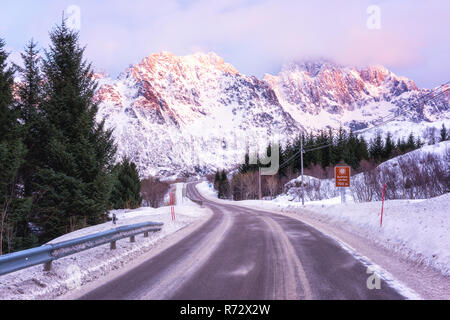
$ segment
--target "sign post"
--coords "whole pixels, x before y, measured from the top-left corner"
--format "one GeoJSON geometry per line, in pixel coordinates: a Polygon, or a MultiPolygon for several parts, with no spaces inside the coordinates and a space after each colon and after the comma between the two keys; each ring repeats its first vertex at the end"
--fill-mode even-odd
{"type": "Polygon", "coordinates": [[[350,166],[336,166],[335,169],[335,186],[339,188],[341,188],[341,203],[345,203],[345,188],[350,187],[350,176],[351,170],[350,166]]]}

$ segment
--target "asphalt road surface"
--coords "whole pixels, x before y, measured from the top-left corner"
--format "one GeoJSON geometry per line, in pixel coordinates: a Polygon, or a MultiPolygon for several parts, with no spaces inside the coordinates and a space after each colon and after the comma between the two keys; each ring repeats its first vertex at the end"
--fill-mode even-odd
{"type": "MultiPolygon", "coordinates": [[[[367,267],[335,241],[309,226],[295,219],[273,213],[205,200],[203,204],[213,211],[213,216],[198,229],[182,240],[122,275],[85,294],[81,299],[186,299],[190,300],[203,299],[224,299],[228,300],[241,299],[405,299],[397,291],[381,280],[381,289],[367,289],[367,279],[373,274],[367,273],[367,267]]],[[[190,199],[201,199],[200,195],[193,184],[188,184],[187,191],[190,199]]]]}

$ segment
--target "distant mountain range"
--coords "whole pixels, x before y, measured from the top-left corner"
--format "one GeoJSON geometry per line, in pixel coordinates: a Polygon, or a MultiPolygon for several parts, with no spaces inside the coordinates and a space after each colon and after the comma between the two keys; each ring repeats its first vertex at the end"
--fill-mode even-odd
{"type": "Polygon", "coordinates": [[[95,97],[99,104],[98,119],[105,118],[107,127],[113,127],[120,157],[127,156],[137,163],[142,176],[155,175],[161,176],[203,174],[219,168],[230,168],[241,162],[246,149],[258,146],[263,150],[270,139],[283,142],[298,135],[302,129],[311,131],[342,126],[356,130],[369,126],[381,117],[401,111],[408,110],[399,120],[411,125],[450,118],[449,109],[450,96],[448,92],[431,103],[415,106],[411,103],[430,90],[419,89],[413,81],[396,75],[380,65],[361,69],[337,65],[328,61],[312,61],[286,64],[278,75],[265,75],[262,80],[241,73],[214,53],[200,53],[179,57],[166,51],[144,58],[140,63],[128,68],[115,80],[103,74],[95,74],[100,84],[95,97]]]}

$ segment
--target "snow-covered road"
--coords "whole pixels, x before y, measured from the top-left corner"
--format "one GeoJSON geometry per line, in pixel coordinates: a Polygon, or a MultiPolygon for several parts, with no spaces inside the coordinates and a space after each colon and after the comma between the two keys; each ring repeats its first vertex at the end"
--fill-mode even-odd
{"type": "MultiPolygon", "coordinates": [[[[420,200],[395,200],[385,201],[383,217],[383,224],[380,228],[381,201],[362,203],[349,202],[341,205],[339,197],[317,201],[306,202],[304,208],[299,202],[289,201],[285,198],[279,198],[273,201],[259,200],[232,201],[236,205],[264,210],[292,217],[310,225],[340,242],[345,246],[352,248],[357,254],[367,257],[371,261],[387,270],[397,279],[411,287],[426,299],[450,299],[450,216],[448,212],[448,206],[450,202],[450,193],[435,198],[420,200]]],[[[224,203],[230,203],[230,201],[217,199],[217,194],[209,188],[207,182],[196,185],[205,197],[224,203]]]]}

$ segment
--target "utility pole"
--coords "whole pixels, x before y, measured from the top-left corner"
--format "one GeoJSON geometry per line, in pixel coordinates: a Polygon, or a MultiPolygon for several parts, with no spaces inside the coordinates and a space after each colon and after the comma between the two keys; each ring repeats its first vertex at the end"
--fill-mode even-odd
{"type": "Polygon", "coordinates": [[[304,175],[303,162],[303,152],[304,154],[303,147],[303,134],[302,132],[300,144],[301,162],[301,183],[302,187],[301,191],[302,195],[302,204],[304,207],[304,180],[303,173],[304,175]]]}
{"type": "Polygon", "coordinates": [[[259,199],[262,200],[261,184],[261,167],[259,167],[259,199]]]}

